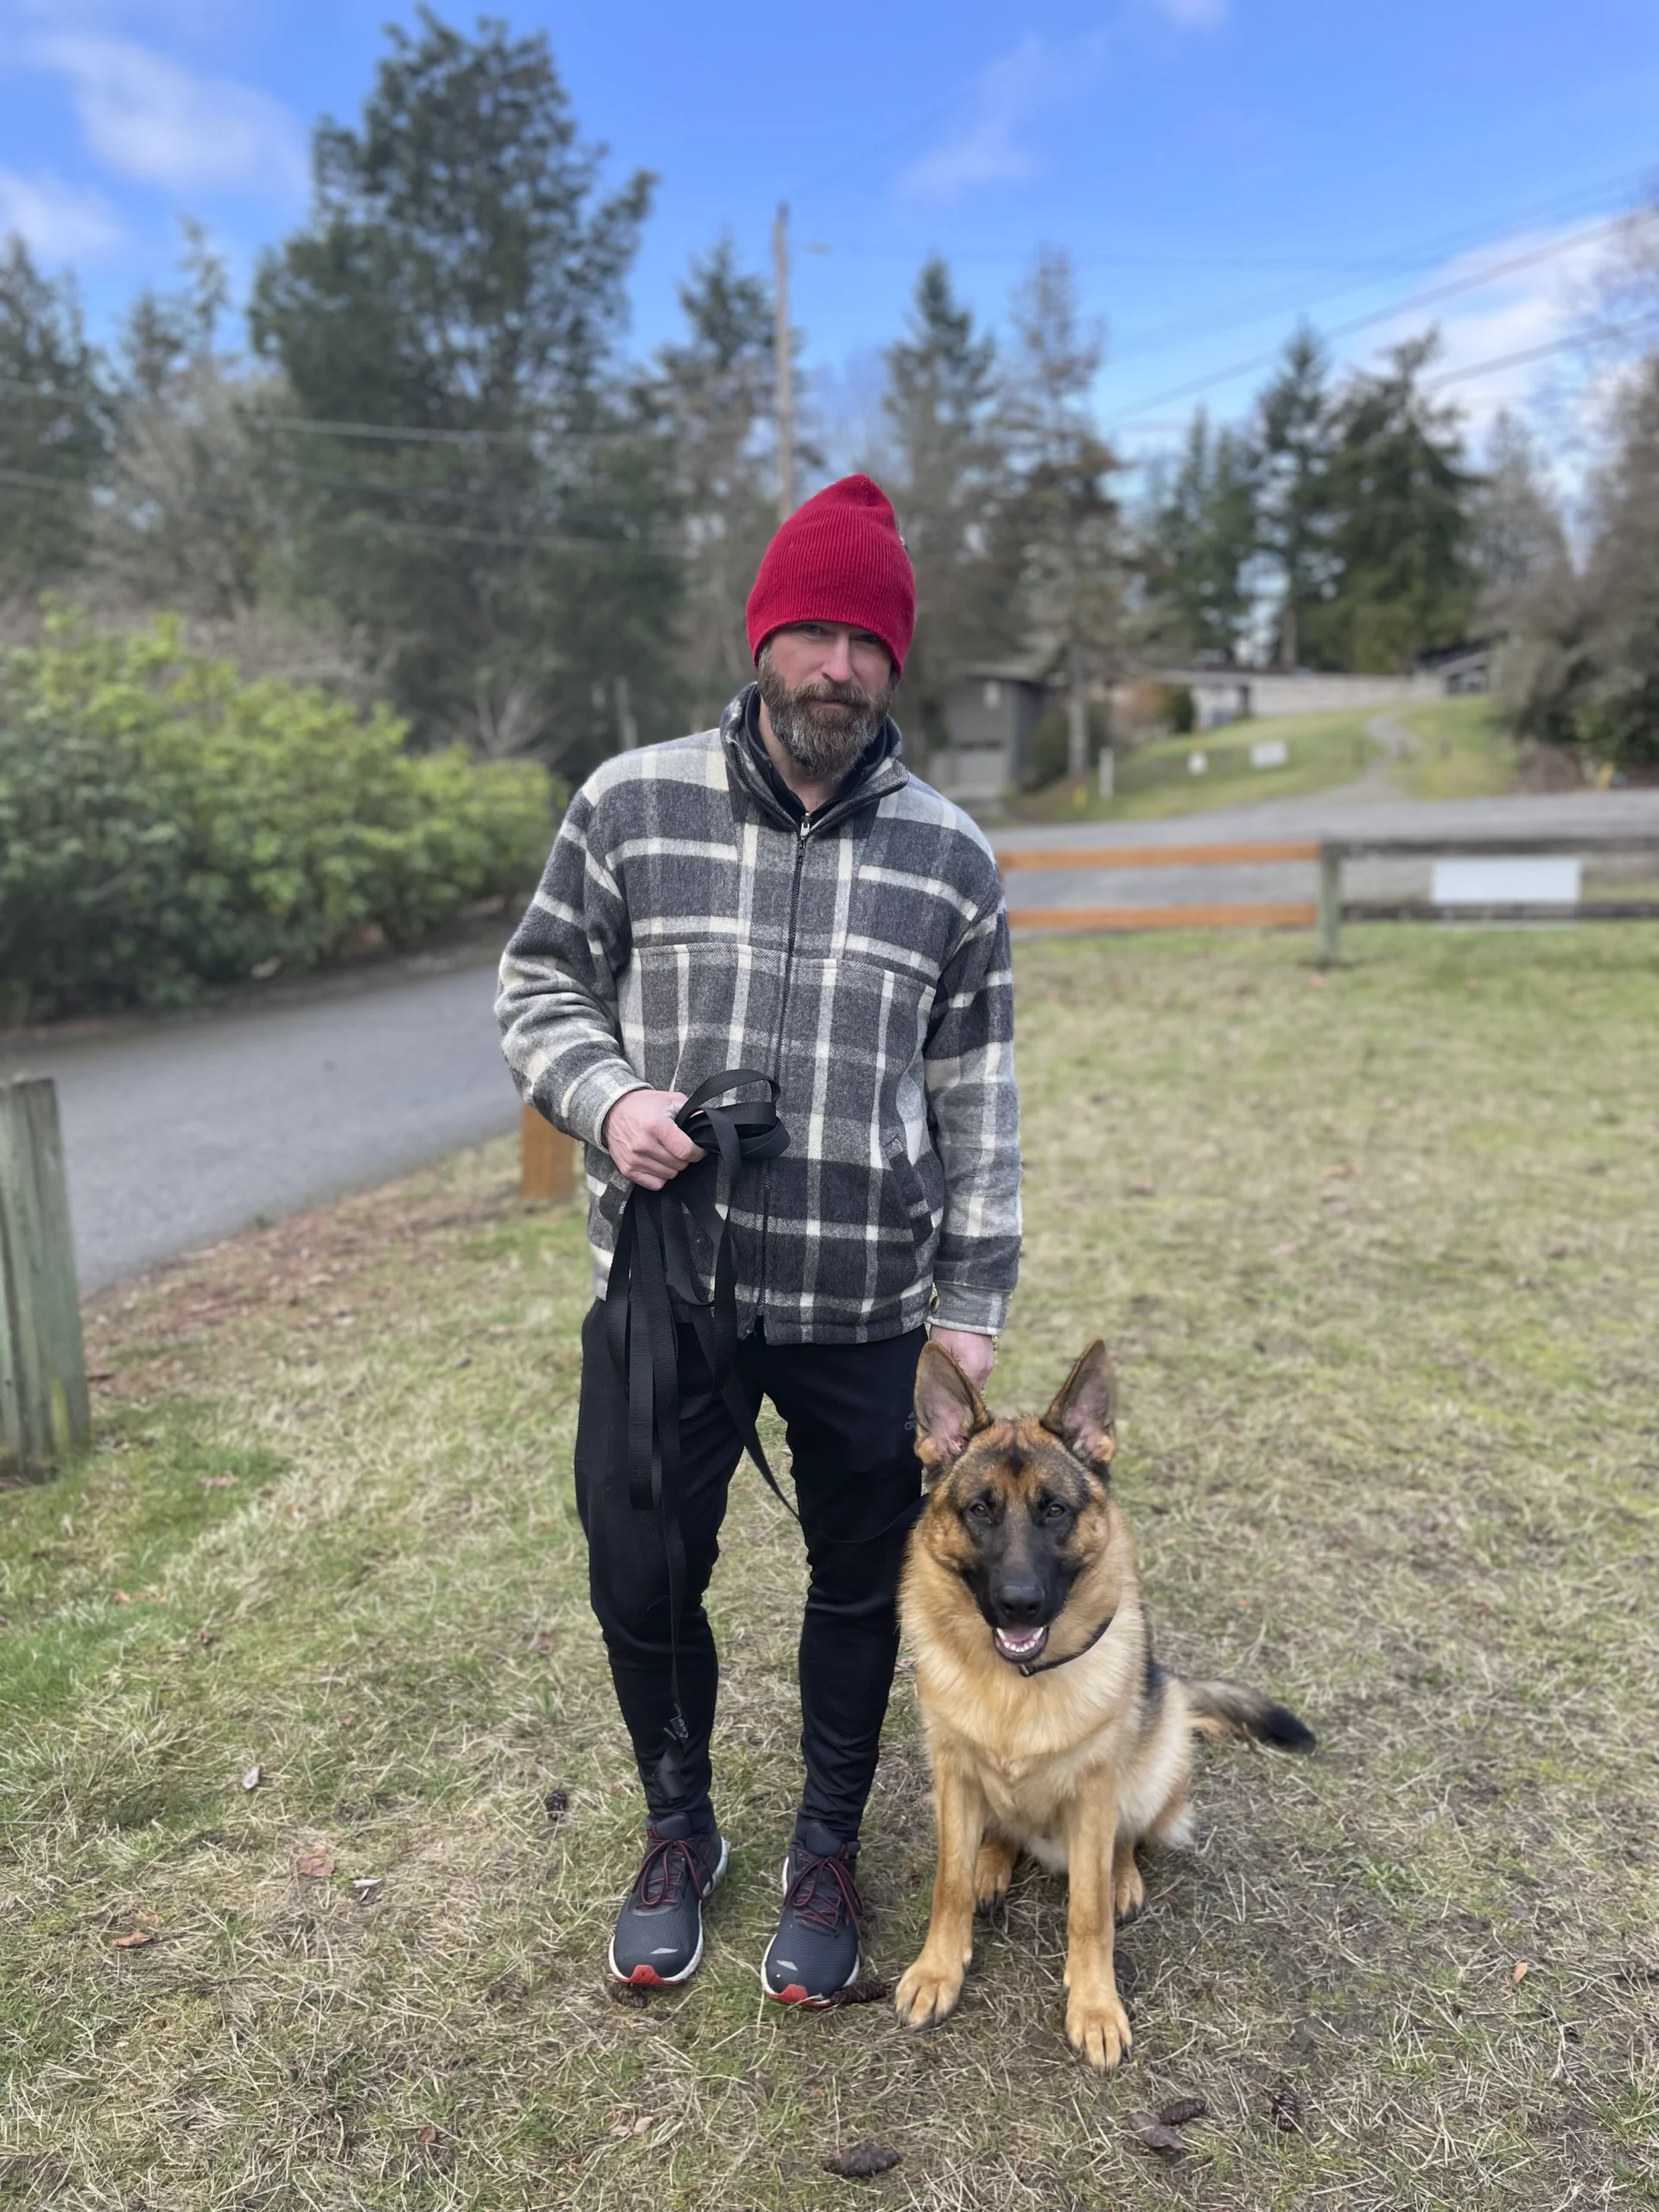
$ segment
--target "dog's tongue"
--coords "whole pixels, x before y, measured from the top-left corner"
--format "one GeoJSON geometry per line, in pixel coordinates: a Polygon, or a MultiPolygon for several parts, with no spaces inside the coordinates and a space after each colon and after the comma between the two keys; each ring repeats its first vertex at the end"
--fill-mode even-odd
{"type": "Polygon", "coordinates": [[[995,1644],[1002,1656],[1015,1662],[1026,1662],[1036,1657],[1046,1643],[1048,1631],[1046,1625],[1029,1630],[1020,1630],[998,1627],[995,1631],[995,1644]]]}

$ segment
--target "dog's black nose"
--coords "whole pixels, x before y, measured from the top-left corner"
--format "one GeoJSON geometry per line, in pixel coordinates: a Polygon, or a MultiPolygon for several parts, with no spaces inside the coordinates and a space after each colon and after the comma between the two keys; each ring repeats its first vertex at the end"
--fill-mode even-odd
{"type": "Polygon", "coordinates": [[[1010,1578],[1000,1581],[994,1586],[993,1596],[996,1610],[1007,1624],[1035,1624],[1044,1611],[1045,1594],[1041,1583],[1033,1578],[1010,1578]]]}

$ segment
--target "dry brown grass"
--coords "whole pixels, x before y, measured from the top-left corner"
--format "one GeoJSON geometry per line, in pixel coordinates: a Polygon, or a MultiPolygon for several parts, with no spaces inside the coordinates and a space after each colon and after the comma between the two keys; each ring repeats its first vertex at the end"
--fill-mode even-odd
{"type": "MultiPolygon", "coordinates": [[[[1205,1756],[1195,1852],[1151,1863],[1149,1912],[1120,1942],[1135,2060],[1103,2084],[1061,2040],[1062,1886],[1024,1869],[952,2022],[912,2038],[879,2005],[807,2018],[761,2005],[756,1979],[796,1788],[792,1651],[801,1583],[793,1531],[755,1481],[742,1482],[714,1597],[728,1670],[717,1754],[722,1818],[737,1847],[696,1983],[636,2012],[606,1995],[598,1964],[638,1840],[636,1799],[586,1600],[568,1477],[585,1274],[578,1223],[518,1208],[505,1147],[239,1242],[103,1303],[91,1320],[102,1402],[99,1449],[59,1482],[0,1497],[0,1799],[4,1808],[0,2202],[70,2212],[254,2212],[257,2207],[816,2207],[857,2192],[819,2162],[849,2141],[891,2142],[904,2163],[865,2190],[884,2204],[945,2209],[1618,2206],[1659,2199],[1659,1940],[1655,1937],[1655,1411],[1659,1371],[1655,938],[1616,927],[1543,936],[1352,932],[1358,965],[1323,982],[1290,941],[1042,944],[1020,961],[1030,1243],[995,1396],[1040,1403],[1089,1333],[1114,1341],[1126,1408],[1122,1478],[1166,1659],[1268,1687],[1321,1732],[1312,1763],[1230,1749],[1205,1756]],[[1125,2131],[1124,2114],[1190,2091],[1209,2104],[1184,2164],[1165,2169],[1125,2131]],[[1290,2084],[1304,2129],[1281,2133],[1270,2101],[1290,2084]],[[336,1862],[324,1881],[293,1871],[316,1847],[336,1862]]],[[[907,1679],[902,1675],[864,1853],[875,1966],[895,1974],[920,1942],[932,1846],[907,1679]]]]}

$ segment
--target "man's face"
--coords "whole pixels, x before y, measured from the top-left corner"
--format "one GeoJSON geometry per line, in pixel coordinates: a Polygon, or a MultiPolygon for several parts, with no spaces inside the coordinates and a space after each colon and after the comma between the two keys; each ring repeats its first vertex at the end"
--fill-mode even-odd
{"type": "Polygon", "coordinates": [[[869,632],[830,623],[797,624],[774,632],[763,649],[759,664],[760,688],[772,732],[794,762],[810,777],[838,782],[859,759],[886,717],[897,684],[887,647],[869,632]]]}

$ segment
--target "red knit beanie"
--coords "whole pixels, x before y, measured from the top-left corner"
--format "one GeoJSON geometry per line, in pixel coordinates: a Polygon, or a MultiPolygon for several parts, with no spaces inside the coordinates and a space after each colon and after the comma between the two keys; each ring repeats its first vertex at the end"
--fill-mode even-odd
{"type": "Polygon", "coordinates": [[[914,632],[915,580],[890,501],[873,480],[859,474],[842,479],[817,493],[779,526],[762,559],[747,607],[747,639],[755,659],[772,632],[791,624],[814,620],[864,628],[882,640],[892,656],[895,676],[900,673],[914,632]]]}

